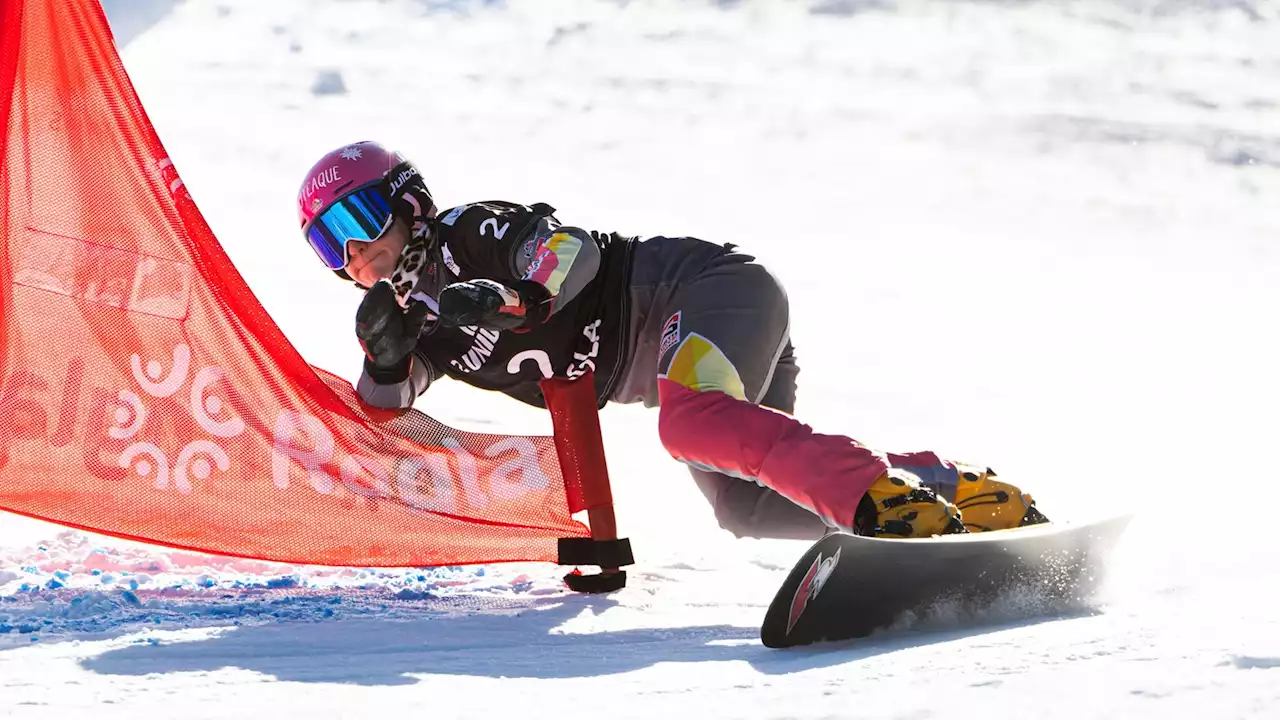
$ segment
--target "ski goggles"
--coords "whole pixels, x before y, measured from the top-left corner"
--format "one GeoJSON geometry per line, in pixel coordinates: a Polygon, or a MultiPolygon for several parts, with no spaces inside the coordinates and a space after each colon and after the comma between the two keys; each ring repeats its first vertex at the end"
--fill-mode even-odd
{"type": "Polygon", "coordinates": [[[393,213],[379,182],[364,186],[348,194],[314,218],[305,232],[309,244],[329,269],[340,270],[347,264],[347,244],[353,240],[371,242],[382,236],[393,224],[393,213]]]}

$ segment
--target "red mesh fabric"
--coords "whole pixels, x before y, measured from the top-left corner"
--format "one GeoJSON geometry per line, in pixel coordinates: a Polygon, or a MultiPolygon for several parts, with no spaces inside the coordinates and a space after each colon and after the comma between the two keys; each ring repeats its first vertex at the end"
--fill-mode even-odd
{"type": "Polygon", "coordinates": [[[416,411],[395,415],[362,408],[348,382],[308,366],[267,315],[216,241],[155,135],[119,60],[105,18],[93,0],[0,0],[0,423],[0,509],[127,538],[221,554],[328,565],[434,565],[516,560],[555,561],[555,538],[589,534],[570,514],[551,438],[471,434],[449,428],[416,411]]]}

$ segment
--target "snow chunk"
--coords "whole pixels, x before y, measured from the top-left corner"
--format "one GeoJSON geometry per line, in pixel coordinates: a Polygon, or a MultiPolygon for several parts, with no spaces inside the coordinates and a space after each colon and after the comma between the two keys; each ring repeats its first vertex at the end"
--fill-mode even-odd
{"type": "Polygon", "coordinates": [[[313,94],[318,96],[325,95],[342,95],[347,93],[347,89],[342,74],[336,70],[323,70],[318,73],[312,85],[311,90],[313,94]]]}

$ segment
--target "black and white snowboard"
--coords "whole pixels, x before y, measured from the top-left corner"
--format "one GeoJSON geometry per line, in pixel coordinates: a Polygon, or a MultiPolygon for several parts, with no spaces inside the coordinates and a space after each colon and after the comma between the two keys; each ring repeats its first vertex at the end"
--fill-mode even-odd
{"type": "Polygon", "coordinates": [[[1011,592],[1028,592],[1037,600],[1050,604],[1087,598],[1101,581],[1104,561],[1133,516],[1127,515],[1081,524],[1047,524],[992,532],[917,539],[878,539],[843,533],[827,535],[808,549],[784,582],[770,605],[761,628],[761,640],[766,647],[781,648],[862,637],[890,626],[907,612],[925,612],[941,603],[957,603],[967,609],[979,608],[1011,592]]]}

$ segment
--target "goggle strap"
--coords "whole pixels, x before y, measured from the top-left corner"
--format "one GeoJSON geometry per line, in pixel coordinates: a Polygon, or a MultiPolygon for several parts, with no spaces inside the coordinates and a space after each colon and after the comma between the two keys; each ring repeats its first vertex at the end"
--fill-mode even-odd
{"type": "MultiPolygon", "coordinates": [[[[390,200],[393,213],[405,207],[401,202],[405,195],[410,195],[419,206],[418,211],[425,214],[433,203],[433,199],[421,175],[412,163],[404,161],[392,168],[384,177],[381,184],[382,195],[390,200]]],[[[409,223],[418,218],[411,217],[403,217],[409,223]]]]}

